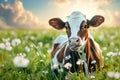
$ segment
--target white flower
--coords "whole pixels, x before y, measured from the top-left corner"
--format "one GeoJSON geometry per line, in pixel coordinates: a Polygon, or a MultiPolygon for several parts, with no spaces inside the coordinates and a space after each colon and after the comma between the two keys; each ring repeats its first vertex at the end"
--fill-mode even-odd
{"type": "Polygon", "coordinates": [[[36,55],[39,56],[40,56],[41,52],[36,52],[36,55]]]}
{"type": "Polygon", "coordinates": [[[53,50],[49,49],[48,48],[47,53],[51,53],[52,51],[53,50]]]}
{"type": "Polygon", "coordinates": [[[104,40],[105,38],[104,39],[104,34],[102,32],[101,35],[99,37],[100,40],[104,40]]]}
{"type": "Polygon", "coordinates": [[[4,48],[8,51],[11,51],[12,49],[12,47],[10,46],[6,46],[6,48],[4,48]]]}
{"type": "Polygon", "coordinates": [[[108,60],[110,58],[106,57],[105,60],[108,60]]]}
{"type": "Polygon", "coordinates": [[[114,42],[112,42],[111,41],[110,46],[114,46],[114,42]]]}
{"type": "Polygon", "coordinates": [[[20,72],[17,73],[21,74],[21,70],[20,72]]]}
{"type": "Polygon", "coordinates": [[[78,60],[76,63],[78,65],[79,65],[83,64],[83,60],[79,59],[78,60]]]}
{"type": "Polygon", "coordinates": [[[94,79],[96,77],[92,75],[92,76],[89,77],[92,79],[94,79]]]}
{"type": "Polygon", "coordinates": [[[103,50],[107,50],[107,47],[103,47],[103,50]]]}
{"type": "Polygon", "coordinates": [[[68,62],[69,63],[67,63],[63,66],[67,69],[70,69],[72,66],[72,64],[68,62]]]}
{"type": "Polygon", "coordinates": [[[10,42],[6,42],[4,43],[0,43],[0,49],[7,50],[7,51],[11,51],[12,49],[11,44],[10,46],[10,42]]]}
{"type": "Polygon", "coordinates": [[[92,63],[90,64],[95,64],[96,62],[96,60],[94,60],[90,62],[92,63]]]}
{"type": "Polygon", "coordinates": [[[44,62],[43,58],[42,60],[41,58],[40,62],[44,62]]]}
{"type": "Polygon", "coordinates": [[[35,40],[35,37],[33,36],[30,37],[31,40],[35,40]]]}
{"type": "Polygon", "coordinates": [[[117,54],[120,55],[120,52],[117,54]]]}
{"type": "Polygon", "coordinates": [[[26,57],[25,59],[23,55],[18,55],[20,56],[16,56],[13,61],[14,65],[17,67],[21,67],[26,68],[28,66],[29,62],[29,61],[26,57]]]}
{"type": "Polygon", "coordinates": [[[41,43],[40,41],[38,44],[39,47],[42,47],[43,45],[42,41],[41,43]]]}
{"type": "Polygon", "coordinates": [[[6,46],[10,46],[10,42],[6,42],[5,44],[6,46]]]}
{"type": "Polygon", "coordinates": [[[63,72],[64,71],[62,67],[61,69],[60,67],[59,72],[63,72]]]}
{"type": "Polygon", "coordinates": [[[108,56],[112,56],[113,53],[112,52],[108,52],[107,55],[108,56]]]}
{"type": "Polygon", "coordinates": [[[58,64],[53,64],[51,68],[54,70],[54,69],[58,68],[58,64]]]}
{"type": "Polygon", "coordinates": [[[42,71],[43,74],[47,74],[49,72],[47,71],[42,71]]]}
{"type": "Polygon", "coordinates": [[[46,48],[50,48],[48,47],[50,46],[48,42],[45,46],[46,48]]]}
{"type": "Polygon", "coordinates": [[[45,54],[41,55],[45,58],[46,58],[46,55],[45,54]]]}
{"type": "Polygon", "coordinates": [[[10,41],[10,38],[5,38],[7,39],[3,38],[2,37],[2,41],[5,42],[5,43],[10,41]]]}
{"type": "Polygon", "coordinates": [[[65,76],[65,80],[68,80],[69,79],[68,76],[65,76]]]}
{"type": "Polygon", "coordinates": [[[114,48],[114,51],[117,52],[120,50],[118,48],[114,48]]]}
{"type": "Polygon", "coordinates": [[[111,38],[109,39],[113,39],[117,36],[113,35],[109,37],[111,38]]]}
{"type": "Polygon", "coordinates": [[[32,44],[31,43],[30,48],[33,48],[35,46],[32,44]]]}
{"type": "Polygon", "coordinates": [[[5,50],[10,51],[12,50],[12,46],[11,46],[10,42],[5,42],[5,50]]]}
{"type": "Polygon", "coordinates": [[[114,76],[114,72],[107,72],[107,76],[111,78],[115,77],[114,76]]]}
{"type": "Polygon", "coordinates": [[[26,52],[30,52],[30,48],[26,46],[25,49],[26,52]]]}
{"type": "Polygon", "coordinates": [[[18,46],[21,42],[21,40],[17,38],[15,39],[13,39],[11,43],[13,47],[14,46],[18,46]]]}
{"type": "Polygon", "coordinates": [[[108,52],[107,55],[109,57],[113,56],[117,56],[119,54],[115,52],[108,52]]]}
{"type": "Polygon", "coordinates": [[[115,79],[119,79],[120,77],[120,73],[119,72],[115,72],[117,73],[114,73],[114,77],[115,79]]]}
{"type": "Polygon", "coordinates": [[[18,54],[17,55],[17,56],[21,56],[25,57],[27,55],[24,53],[20,53],[18,54]]]}
{"type": "Polygon", "coordinates": [[[0,49],[5,49],[5,44],[4,43],[0,43],[0,49]]]}
{"type": "Polygon", "coordinates": [[[120,73],[118,72],[107,72],[108,77],[111,78],[119,79],[120,77],[120,73]]]}

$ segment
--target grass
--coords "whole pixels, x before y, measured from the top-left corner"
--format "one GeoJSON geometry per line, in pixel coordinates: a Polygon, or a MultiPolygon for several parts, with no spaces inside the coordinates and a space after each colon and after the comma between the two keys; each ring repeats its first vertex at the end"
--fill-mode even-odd
{"type": "MultiPolygon", "coordinates": [[[[52,43],[55,38],[59,35],[61,34],[65,34],[65,32],[63,31],[59,31],[50,29],[46,29],[44,30],[1,30],[0,33],[0,43],[6,43],[3,41],[3,37],[5,39],[9,38],[9,41],[12,48],[12,50],[0,49],[0,80],[59,80],[59,78],[53,78],[52,76],[53,74],[50,69],[50,61],[51,63],[50,51],[52,48],[52,43]],[[19,54],[24,54],[25,56],[25,58],[29,59],[29,64],[27,67],[27,68],[18,67],[14,66],[13,62],[14,58],[19,54]],[[12,40],[16,39],[17,38],[21,40],[21,42],[20,44],[16,46],[12,46],[11,44],[12,40]],[[31,50],[29,51],[28,51],[24,48],[27,47],[31,50]]],[[[115,79],[118,80],[118,78],[115,77],[111,78],[106,74],[111,71],[120,73],[120,55],[115,56],[108,56],[106,55],[110,52],[114,54],[117,53],[119,53],[120,54],[120,27],[114,28],[110,28],[102,27],[98,29],[90,29],[90,31],[94,38],[96,42],[98,42],[102,50],[104,58],[104,68],[99,72],[97,72],[96,77],[92,80],[111,80],[115,79]]],[[[84,77],[83,73],[79,74],[75,73],[68,73],[68,79],[72,78],[74,80],[87,80],[91,79],[90,77],[88,78],[84,77]]],[[[119,80],[120,80],[120,76],[119,79],[119,80]]]]}

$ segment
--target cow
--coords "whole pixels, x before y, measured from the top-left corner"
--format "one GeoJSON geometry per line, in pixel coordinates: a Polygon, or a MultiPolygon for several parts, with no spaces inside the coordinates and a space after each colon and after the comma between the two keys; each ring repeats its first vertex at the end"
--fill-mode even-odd
{"type": "Polygon", "coordinates": [[[53,49],[51,55],[52,60],[51,65],[51,69],[57,74],[59,73],[61,69],[62,69],[67,72],[67,71],[74,72],[78,72],[82,71],[80,65],[78,65],[76,64],[78,60],[82,59],[83,60],[86,62],[88,70],[88,72],[92,72],[96,70],[96,68],[97,66],[99,70],[103,66],[102,53],[102,52],[99,46],[95,41],[94,39],[88,31],[89,28],[92,27],[97,27],[103,23],[104,21],[104,17],[100,15],[96,15],[90,20],[86,19],[86,16],[82,13],[78,11],[74,11],[68,16],[67,17],[67,21],[65,22],[63,21],[59,18],[53,18],[49,20],[49,25],[58,30],[66,29],[66,35],[61,35],[57,37],[54,41],[53,45],[53,49]],[[65,68],[65,65],[68,63],[69,63],[72,65],[68,67],[70,68],[65,68]],[[84,56],[79,56],[82,55],[84,56]]]}

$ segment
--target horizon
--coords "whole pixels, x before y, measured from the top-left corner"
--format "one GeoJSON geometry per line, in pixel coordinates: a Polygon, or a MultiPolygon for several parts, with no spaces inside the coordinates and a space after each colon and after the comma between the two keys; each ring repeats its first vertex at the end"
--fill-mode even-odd
{"type": "Polygon", "coordinates": [[[87,20],[88,19],[90,19],[95,15],[101,15],[105,17],[105,22],[100,26],[104,26],[113,27],[120,26],[120,22],[119,24],[120,18],[120,10],[119,6],[120,4],[120,0],[100,0],[102,1],[94,0],[38,0],[34,1],[22,0],[1,0],[0,3],[0,29],[27,29],[31,28],[35,29],[42,28],[49,28],[48,20],[55,17],[59,17],[60,18],[64,21],[66,21],[66,17],[71,14],[71,12],[75,11],[79,11],[86,15],[87,20]]]}

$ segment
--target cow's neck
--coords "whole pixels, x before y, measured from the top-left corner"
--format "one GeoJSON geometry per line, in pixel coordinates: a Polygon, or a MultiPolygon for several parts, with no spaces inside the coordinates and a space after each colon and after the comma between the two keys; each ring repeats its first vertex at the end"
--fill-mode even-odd
{"type": "Polygon", "coordinates": [[[86,55],[87,61],[88,66],[89,64],[91,59],[92,61],[93,59],[93,57],[91,47],[92,46],[90,42],[90,39],[88,39],[86,43],[85,49],[84,50],[87,56],[86,55]]]}
{"type": "Polygon", "coordinates": [[[77,59],[81,59],[85,61],[86,61],[86,55],[85,48],[86,50],[86,45],[83,46],[79,49],[75,51],[71,50],[68,48],[66,52],[67,52],[65,55],[65,57],[69,57],[69,55],[75,57],[77,59]]]}

